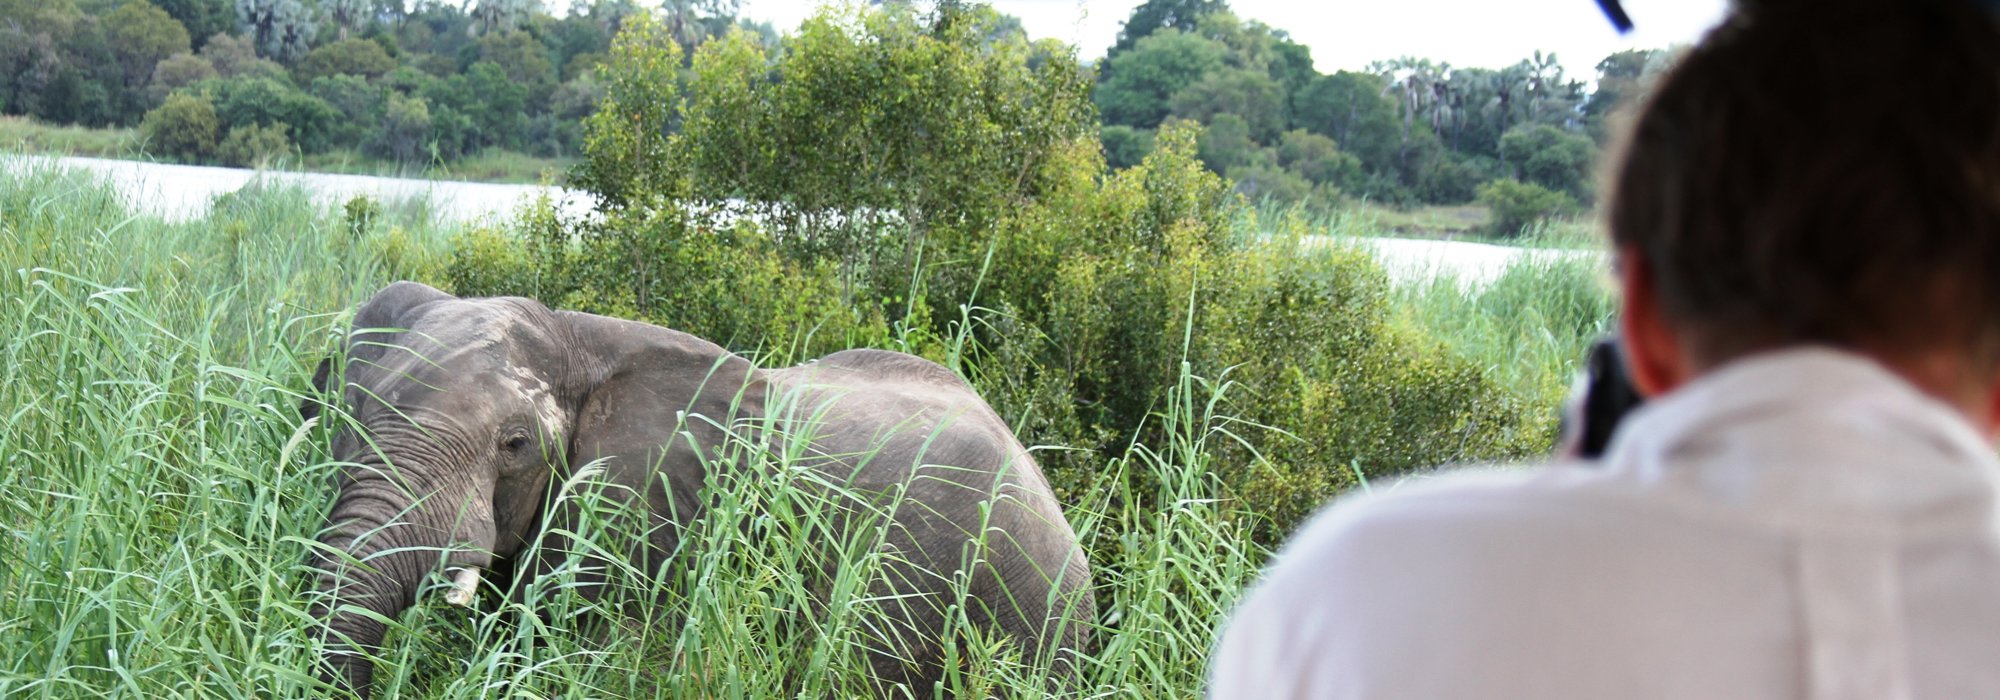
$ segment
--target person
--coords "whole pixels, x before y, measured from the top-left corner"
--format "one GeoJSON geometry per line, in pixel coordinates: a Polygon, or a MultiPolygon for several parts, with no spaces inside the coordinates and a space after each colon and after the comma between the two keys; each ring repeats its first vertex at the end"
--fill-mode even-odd
{"type": "Polygon", "coordinates": [[[1721,24],[1684,55],[1638,111],[1612,174],[1605,213],[1621,295],[1620,330],[1630,376],[1648,400],[1617,432],[1602,462],[1434,476],[1337,503],[1311,519],[1282,550],[1221,631],[1208,688],[1212,698],[1820,698],[2000,698],[2000,464],[1993,444],[2000,425],[2000,18],[1975,0],[1740,0],[1721,24]]]}

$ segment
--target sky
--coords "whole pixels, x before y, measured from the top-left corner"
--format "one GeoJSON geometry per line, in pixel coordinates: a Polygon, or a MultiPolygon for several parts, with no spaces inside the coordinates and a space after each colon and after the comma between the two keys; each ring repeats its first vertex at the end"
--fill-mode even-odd
{"type": "MultiPolygon", "coordinates": [[[[1625,0],[1623,4],[1635,23],[1634,32],[1620,37],[1591,0],[1233,0],[1230,7],[1241,17],[1258,20],[1289,33],[1294,40],[1309,46],[1319,72],[1363,69],[1372,61],[1408,55],[1442,61],[1454,66],[1495,68],[1511,65],[1538,50],[1554,52],[1571,78],[1593,79],[1595,64],[1607,55],[1627,48],[1661,48],[1695,41],[1722,17],[1727,0],[1625,0]]],[[[1138,0],[990,0],[997,10],[1019,17],[1031,38],[1058,38],[1078,45],[1080,59],[1101,59],[1138,0]]],[[[745,0],[741,13],[789,33],[820,4],[819,0],[745,0]]]]}

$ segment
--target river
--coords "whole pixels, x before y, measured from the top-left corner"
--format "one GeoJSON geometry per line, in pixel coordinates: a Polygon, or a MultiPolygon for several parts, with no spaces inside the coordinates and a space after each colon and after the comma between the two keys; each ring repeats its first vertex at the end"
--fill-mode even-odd
{"type": "MultiPolygon", "coordinates": [[[[236,191],[258,177],[279,184],[300,186],[323,206],[337,206],[360,194],[385,202],[425,199],[434,215],[447,222],[472,222],[490,217],[508,217],[527,199],[547,191],[566,215],[581,216],[591,211],[591,198],[580,192],[558,187],[242,169],[77,157],[36,157],[0,156],[0,162],[11,168],[38,162],[95,173],[114,185],[138,210],[173,220],[184,220],[204,215],[215,196],[236,191]]],[[[1602,257],[1591,251],[1537,249],[1455,241],[1361,237],[1324,239],[1329,243],[1350,243],[1371,250],[1395,280],[1409,282],[1446,274],[1466,286],[1482,286],[1498,278],[1509,267],[1524,260],[1551,260],[1577,256],[1602,257]]]]}

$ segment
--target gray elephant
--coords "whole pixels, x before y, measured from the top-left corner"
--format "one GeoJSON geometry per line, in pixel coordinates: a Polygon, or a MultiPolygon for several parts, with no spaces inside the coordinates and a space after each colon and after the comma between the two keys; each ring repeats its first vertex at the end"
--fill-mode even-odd
{"type": "MultiPolygon", "coordinates": [[[[700,491],[717,456],[748,440],[786,440],[810,446],[804,458],[830,482],[892,497],[880,546],[894,555],[869,592],[889,601],[867,653],[876,692],[928,696],[942,675],[947,606],[1056,664],[1058,677],[1073,667],[1095,613],[1086,558],[1036,463],[996,413],[950,371],[919,357],[877,350],[845,350],[797,367],[767,371],[702,339],[658,326],[554,309],[525,298],[459,298],[420,284],[398,281],[379,292],[356,312],[341,370],[324,361],[313,379],[328,401],[340,400],[348,417],[333,435],[332,454],[343,463],[336,496],[313,558],[325,649],[321,676],[366,697],[385,626],[362,609],[391,618],[415,602],[420,586],[434,573],[455,570],[468,590],[480,569],[513,570],[516,590],[561,562],[576,513],[548,495],[586,463],[602,468],[591,477],[650,513],[654,527],[618,555],[649,573],[669,564],[684,531],[704,514],[700,491]]],[[[585,595],[601,595],[602,576],[580,587],[585,595]]],[[[310,398],[301,411],[312,419],[321,413],[310,398]]]]}

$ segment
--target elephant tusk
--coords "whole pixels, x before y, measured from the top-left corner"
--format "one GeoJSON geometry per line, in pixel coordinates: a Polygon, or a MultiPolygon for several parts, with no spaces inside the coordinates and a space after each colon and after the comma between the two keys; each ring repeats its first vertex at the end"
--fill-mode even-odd
{"type": "Polygon", "coordinates": [[[445,597],[445,602],[452,605],[463,607],[470,607],[477,591],[481,574],[477,567],[466,567],[458,570],[445,597]]]}

